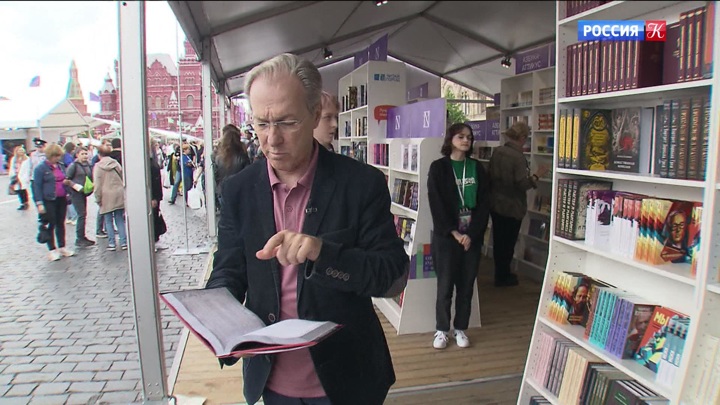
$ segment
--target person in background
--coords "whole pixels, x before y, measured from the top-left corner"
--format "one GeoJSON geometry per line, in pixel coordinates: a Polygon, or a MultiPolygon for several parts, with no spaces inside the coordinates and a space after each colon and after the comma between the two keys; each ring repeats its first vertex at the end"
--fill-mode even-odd
{"type": "MultiPolygon", "coordinates": [[[[103,216],[98,212],[96,219],[96,238],[107,238],[108,236],[105,230],[105,222],[103,216]]],[[[108,139],[104,139],[101,144],[100,147],[96,148],[97,152],[91,161],[91,168],[93,172],[95,166],[102,156],[100,155],[99,151],[102,146],[112,151],[111,141],[108,139]]]]}
{"type": "Polygon", "coordinates": [[[122,158],[122,139],[120,138],[112,138],[111,143],[112,151],[110,152],[110,156],[114,159],[122,166],[123,163],[122,158]]]}
{"type": "Polygon", "coordinates": [[[162,150],[160,149],[157,141],[152,141],[152,145],[150,149],[150,154],[149,158],[150,162],[151,196],[151,205],[153,217],[153,231],[155,246],[155,251],[167,249],[165,245],[160,242],[160,236],[163,234],[159,232],[157,225],[160,220],[160,203],[163,198],[163,191],[161,175],[161,168],[162,166],[161,159],[162,150]]]}
{"type": "Polygon", "coordinates": [[[257,155],[258,146],[256,142],[255,143],[256,138],[249,129],[244,131],[245,137],[242,141],[245,143],[248,156],[251,162],[254,162],[257,155]]]}
{"type": "Polygon", "coordinates": [[[321,93],[322,112],[320,122],[313,132],[314,138],[323,146],[330,151],[334,152],[333,142],[337,133],[338,125],[339,102],[336,97],[325,91],[321,93]]]}
{"type": "Polygon", "coordinates": [[[20,203],[18,210],[27,210],[29,205],[28,189],[30,188],[30,180],[31,176],[30,169],[30,161],[23,146],[18,146],[14,148],[14,152],[9,164],[9,174],[11,181],[11,185],[17,193],[20,203]]]}
{"type": "Polygon", "coordinates": [[[94,193],[96,202],[99,206],[99,212],[103,217],[108,238],[107,250],[112,251],[116,250],[115,228],[117,228],[121,250],[127,250],[127,236],[125,227],[124,206],[124,191],[122,167],[111,155],[112,150],[106,147],[101,147],[99,150],[101,157],[100,161],[94,166],[93,175],[95,188],[94,193]]]}
{"type": "Polygon", "coordinates": [[[445,136],[441,151],[443,157],[432,162],[429,169],[427,182],[429,203],[433,225],[431,240],[431,254],[437,277],[436,314],[436,331],[433,343],[433,348],[442,349],[447,347],[454,290],[456,291],[455,300],[455,317],[453,321],[454,337],[458,346],[464,348],[470,346],[470,341],[465,332],[469,325],[472,306],[472,300],[481,254],[481,250],[489,216],[489,189],[488,178],[482,164],[471,157],[474,138],[471,128],[467,124],[457,123],[450,126],[445,136]]]}
{"type": "MultiPolygon", "coordinates": [[[[193,188],[194,184],[194,173],[195,165],[191,157],[192,149],[189,144],[184,144],[182,148],[183,153],[181,157],[181,161],[183,188],[183,194],[186,206],[187,206],[188,196],[188,192],[193,188]]],[[[174,198],[171,198],[170,204],[174,204],[175,200],[174,198]]]]}
{"type": "Polygon", "coordinates": [[[226,179],[235,174],[238,173],[251,164],[251,162],[244,145],[241,139],[242,135],[240,129],[236,126],[232,124],[227,124],[222,131],[222,136],[219,143],[216,155],[213,155],[215,180],[216,186],[216,200],[218,209],[221,209],[222,200],[221,198],[223,185],[226,179]]]}
{"type": "Polygon", "coordinates": [[[490,185],[491,190],[490,209],[492,221],[493,245],[493,255],[495,270],[495,285],[499,287],[508,286],[514,286],[518,284],[517,276],[510,271],[515,247],[523,218],[527,212],[527,198],[526,191],[532,188],[536,188],[537,180],[549,171],[547,167],[540,167],[537,173],[531,175],[530,168],[522,149],[531,131],[525,122],[517,122],[504,133],[508,140],[505,144],[494,149],[489,163],[490,185]]]}
{"type": "Polygon", "coordinates": [[[67,178],[64,184],[70,188],[70,195],[72,203],[78,215],[76,226],[76,234],[75,247],[87,247],[95,245],[95,241],[89,240],[86,236],[87,195],[84,190],[86,179],[93,180],[93,174],[89,162],[89,152],[87,148],[81,146],[77,148],[76,159],[67,169],[67,178]]]}
{"type": "MultiPolygon", "coordinates": [[[[409,260],[397,235],[390,210],[390,195],[383,173],[376,168],[330,152],[315,141],[313,131],[320,121],[322,81],[319,71],[313,64],[292,54],[283,54],[256,66],[245,77],[245,90],[252,108],[253,124],[266,158],[227,179],[223,185],[222,210],[218,226],[218,248],[213,259],[213,270],[205,288],[227,288],[239,301],[269,324],[288,319],[305,319],[331,321],[344,325],[342,329],[310,348],[269,355],[260,355],[243,359],[244,397],[250,405],[262,398],[265,405],[291,404],[338,405],[356,404],[379,405],[384,402],[395,375],[386,339],[371,298],[396,293],[391,287],[407,273],[409,260]]],[[[232,365],[237,359],[224,357],[221,364],[232,365]]]]}
{"type": "Polygon", "coordinates": [[[171,193],[169,202],[170,206],[174,204],[178,194],[180,185],[182,178],[180,170],[181,168],[180,164],[181,158],[180,146],[174,143],[174,152],[170,153],[168,157],[167,165],[167,169],[169,173],[170,184],[172,184],[171,193]]]}
{"type": "Polygon", "coordinates": [[[49,260],[56,261],[63,257],[73,256],[74,252],[65,247],[65,219],[67,207],[67,190],[64,184],[65,176],[65,167],[60,163],[63,155],[63,149],[58,145],[53,143],[44,148],[45,159],[34,169],[32,182],[33,198],[42,221],[47,222],[50,233],[50,239],[47,243],[49,260]]]}
{"type": "MultiPolygon", "coordinates": [[[[62,159],[62,163],[67,171],[71,164],[75,161],[75,151],[77,147],[73,142],[67,141],[63,146],[64,152],[65,152],[62,159]]],[[[66,220],[66,224],[75,225],[77,224],[78,214],[73,204],[69,204],[67,209],[66,220]]],[[[71,196],[68,196],[71,200],[71,196]]]]}
{"type": "Polygon", "coordinates": [[[46,159],[45,148],[47,143],[45,140],[38,138],[34,138],[33,143],[36,149],[30,153],[30,169],[31,173],[34,173],[35,168],[46,159]]]}

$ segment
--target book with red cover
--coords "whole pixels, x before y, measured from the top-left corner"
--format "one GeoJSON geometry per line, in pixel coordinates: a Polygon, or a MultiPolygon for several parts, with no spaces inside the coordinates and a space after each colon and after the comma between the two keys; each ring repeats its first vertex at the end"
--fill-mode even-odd
{"type": "Polygon", "coordinates": [[[676,316],[680,318],[688,318],[686,315],[666,307],[657,306],[653,312],[653,315],[640,343],[638,350],[635,355],[635,360],[652,371],[657,372],[658,365],[661,358],[666,339],[667,331],[667,325],[671,318],[676,316]]]}
{"type": "Polygon", "coordinates": [[[313,346],[342,327],[334,322],[326,322],[297,319],[286,319],[267,326],[259,317],[239,302],[225,287],[210,289],[194,289],[161,293],[160,297],[180,320],[219,358],[248,355],[277,353],[305,348],[313,346]]]}

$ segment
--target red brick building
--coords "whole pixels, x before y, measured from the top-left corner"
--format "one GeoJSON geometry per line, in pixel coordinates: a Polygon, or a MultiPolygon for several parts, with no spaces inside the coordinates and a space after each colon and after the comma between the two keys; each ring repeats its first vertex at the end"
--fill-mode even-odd
{"type": "MultiPolygon", "coordinates": [[[[147,83],[147,122],[150,127],[177,132],[182,124],[183,133],[202,138],[205,125],[202,118],[202,67],[189,41],[184,42],[184,54],[177,65],[168,54],[151,54],[146,57],[147,71],[146,77],[147,83]]],[[[118,74],[118,62],[115,60],[115,82],[107,75],[99,93],[101,101],[101,111],[93,116],[120,122],[120,113],[119,90],[116,85],[118,74]]],[[[219,138],[218,121],[220,107],[220,99],[213,91],[213,138],[219,138]]],[[[96,129],[96,133],[112,132],[108,125],[96,129]]],[[[234,111],[229,116],[230,121],[236,115],[234,111]]]]}

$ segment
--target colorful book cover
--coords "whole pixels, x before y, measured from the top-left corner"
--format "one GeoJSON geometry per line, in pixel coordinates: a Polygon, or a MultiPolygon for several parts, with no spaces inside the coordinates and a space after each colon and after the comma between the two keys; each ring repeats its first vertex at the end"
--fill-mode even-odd
{"type": "Polygon", "coordinates": [[[620,108],[612,110],[612,156],[611,169],[617,171],[630,172],[639,173],[640,149],[640,128],[641,108],[620,108]]]}
{"type": "Polygon", "coordinates": [[[635,360],[652,371],[657,373],[658,364],[662,356],[663,349],[667,339],[667,335],[668,331],[667,327],[669,320],[675,316],[682,318],[688,318],[687,316],[668,308],[659,306],[654,309],[652,317],[648,326],[639,345],[638,351],[635,355],[635,360]]]}
{"type": "Polygon", "coordinates": [[[677,263],[690,263],[691,259],[689,247],[688,229],[691,221],[692,211],[694,202],[671,200],[660,200],[659,210],[656,218],[660,221],[656,223],[654,239],[655,248],[652,256],[648,261],[654,264],[663,264],[668,262],[677,263]]]}
{"type": "Polygon", "coordinates": [[[603,109],[582,109],[581,113],[579,154],[580,160],[580,169],[587,170],[609,170],[610,168],[612,134],[611,119],[612,111],[603,109]]]}
{"type": "Polygon", "coordinates": [[[699,254],[701,235],[703,206],[701,202],[695,202],[692,209],[691,219],[688,228],[688,250],[690,255],[691,269],[691,273],[694,277],[697,273],[697,269],[699,254]]]}

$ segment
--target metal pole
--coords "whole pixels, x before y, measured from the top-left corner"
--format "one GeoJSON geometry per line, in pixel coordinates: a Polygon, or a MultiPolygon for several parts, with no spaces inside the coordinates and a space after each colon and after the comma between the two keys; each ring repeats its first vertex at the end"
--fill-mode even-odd
{"type": "MultiPolygon", "coordinates": [[[[212,93],[210,67],[210,53],[212,48],[209,39],[203,41],[202,47],[203,47],[202,53],[203,57],[202,64],[203,114],[204,128],[203,126],[205,149],[204,147],[205,165],[205,205],[207,213],[208,231],[208,235],[213,239],[217,234],[216,225],[215,186],[212,163],[213,149],[212,100],[212,93]]],[[[224,110],[224,101],[220,110],[220,115],[222,115],[224,110]]]]}
{"type": "Polygon", "coordinates": [[[152,223],[151,197],[149,188],[150,178],[148,157],[149,139],[147,134],[145,77],[146,73],[145,40],[145,5],[143,1],[137,2],[118,2],[120,65],[122,102],[121,117],[123,145],[123,161],[128,162],[128,157],[140,158],[138,164],[124,164],[126,196],[126,208],[128,224],[130,271],[144,403],[169,403],[168,396],[157,284],[152,223]]]}

